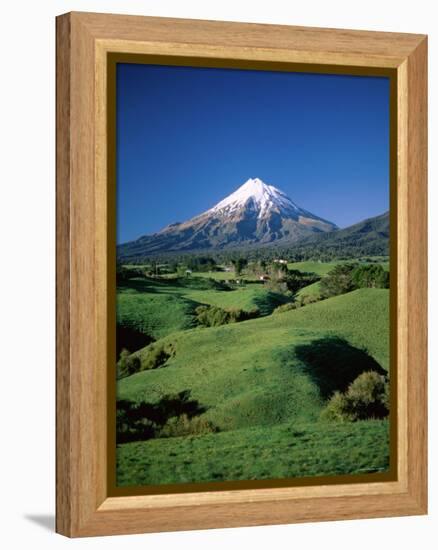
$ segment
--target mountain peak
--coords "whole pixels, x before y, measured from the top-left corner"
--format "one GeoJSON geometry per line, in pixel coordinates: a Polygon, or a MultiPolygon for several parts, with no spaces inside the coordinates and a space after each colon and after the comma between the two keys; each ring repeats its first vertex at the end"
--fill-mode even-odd
{"type": "Polygon", "coordinates": [[[264,181],[259,178],[255,177],[257,178],[250,178],[238,189],[245,189],[252,192],[257,192],[264,189],[265,188],[269,188],[270,186],[264,182],[264,181]]]}
{"type": "Polygon", "coordinates": [[[209,212],[225,211],[229,213],[246,206],[258,211],[258,217],[260,218],[266,215],[270,211],[274,209],[281,213],[300,213],[300,208],[288,198],[284,192],[256,177],[249,179],[234,192],[211,208],[209,212]]]}
{"type": "Polygon", "coordinates": [[[296,205],[284,192],[256,177],[247,180],[233,192],[210,209],[184,222],[168,225],[156,234],[143,237],[133,243],[125,245],[136,253],[145,255],[166,252],[183,252],[195,250],[218,249],[258,244],[263,245],[273,243],[293,243],[316,232],[328,232],[336,229],[335,224],[323,219],[296,205]]]}
{"type": "Polygon", "coordinates": [[[243,196],[261,198],[265,195],[269,195],[273,190],[278,191],[276,188],[267,184],[262,180],[258,178],[250,178],[241,186],[237,189],[235,193],[239,193],[243,196]]]}

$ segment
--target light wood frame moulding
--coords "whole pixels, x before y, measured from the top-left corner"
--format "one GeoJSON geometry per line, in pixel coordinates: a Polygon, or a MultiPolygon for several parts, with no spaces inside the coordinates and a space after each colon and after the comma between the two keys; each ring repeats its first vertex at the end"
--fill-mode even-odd
{"type": "Polygon", "coordinates": [[[273,524],[423,514],[427,511],[427,37],[422,35],[146,17],[71,12],[57,17],[57,432],[57,531],[70,537],[273,524]],[[397,383],[391,387],[397,392],[397,460],[395,480],[286,487],[125,496],[110,496],[108,489],[108,361],[108,267],[114,259],[108,244],[112,203],[108,192],[107,119],[107,64],[110,53],[177,57],[194,58],[250,62],[335,66],[392,71],[396,76],[397,126],[396,207],[396,267],[397,277],[396,324],[397,383]]]}

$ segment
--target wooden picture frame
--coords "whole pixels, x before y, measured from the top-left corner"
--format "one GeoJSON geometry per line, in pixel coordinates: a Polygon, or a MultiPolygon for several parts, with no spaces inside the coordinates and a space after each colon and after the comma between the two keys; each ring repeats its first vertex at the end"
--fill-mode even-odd
{"type": "Polygon", "coordinates": [[[274,524],[423,514],[427,513],[427,99],[427,38],[423,35],[309,28],[74,12],[57,17],[57,413],[57,532],[71,537],[274,524]],[[308,64],[323,72],[328,66],[343,66],[346,73],[368,69],[390,71],[395,76],[397,201],[392,206],[396,208],[396,261],[397,283],[395,304],[397,375],[394,387],[397,399],[397,461],[393,480],[329,484],[123,496],[108,494],[111,465],[108,461],[108,401],[115,397],[108,392],[108,330],[112,321],[107,297],[112,283],[107,273],[115,252],[107,246],[113,230],[109,221],[114,205],[108,189],[107,119],[108,115],[107,62],[112,53],[179,58],[183,60],[219,61],[226,67],[236,63],[275,64],[279,69],[308,64]]]}

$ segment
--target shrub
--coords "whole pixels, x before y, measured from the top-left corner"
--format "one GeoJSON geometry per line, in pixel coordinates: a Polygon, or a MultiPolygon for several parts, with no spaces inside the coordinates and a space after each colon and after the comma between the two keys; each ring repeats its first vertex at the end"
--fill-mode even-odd
{"type": "Polygon", "coordinates": [[[117,365],[118,369],[118,376],[121,377],[129,376],[141,370],[141,362],[139,357],[131,354],[127,349],[123,349],[120,354],[120,358],[117,365]]]}
{"type": "Polygon", "coordinates": [[[390,408],[390,387],[389,383],[386,383],[385,386],[384,392],[381,398],[382,403],[389,412],[390,408]]]}
{"type": "Polygon", "coordinates": [[[382,265],[360,265],[355,268],[352,273],[352,281],[357,288],[389,288],[389,272],[383,269],[382,265]]]}
{"type": "Polygon", "coordinates": [[[287,289],[293,293],[297,292],[301,289],[320,280],[320,278],[317,274],[309,272],[302,272],[298,270],[287,270],[286,273],[285,280],[287,287],[287,289]]]}
{"type": "Polygon", "coordinates": [[[218,326],[227,323],[227,315],[224,309],[208,306],[198,306],[195,310],[196,315],[198,323],[206,327],[218,326]]]}
{"type": "Polygon", "coordinates": [[[260,316],[260,311],[256,306],[250,310],[234,309],[225,310],[228,315],[229,321],[227,322],[238,322],[256,318],[260,316]]]}
{"type": "Polygon", "coordinates": [[[320,296],[316,295],[303,295],[300,299],[301,306],[303,306],[318,302],[319,301],[322,299],[320,296]]]}
{"type": "Polygon", "coordinates": [[[235,275],[238,276],[242,273],[243,269],[247,266],[248,262],[246,259],[242,258],[238,258],[236,259],[232,259],[231,262],[233,264],[235,271],[235,275]]]}
{"type": "Polygon", "coordinates": [[[117,443],[121,443],[139,440],[146,440],[152,438],[156,435],[157,426],[154,421],[142,412],[140,412],[140,407],[136,404],[128,400],[118,400],[116,410],[116,433],[117,443]]]}
{"type": "Polygon", "coordinates": [[[218,428],[210,421],[202,417],[194,417],[190,418],[186,413],[181,415],[170,418],[160,431],[158,436],[163,438],[174,437],[178,437],[190,435],[201,435],[209,433],[214,433],[218,431],[218,428]]]}
{"type": "Polygon", "coordinates": [[[220,326],[225,324],[238,322],[258,317],[260,314],[259,308],[254,308],[249,311],[245,311],[240,309],[231,309],[227,310],[214,306],[203,305],[196,308],[195,311],[198,323],[203,326],[208,327],[220,326]]]}
{"type": "Polygon", "coordinates": [[[289,292],[287,283],[285,280],[281,279],[271,278],[271,280],[266,281],[264,284],[267,289],[273,292],[285,294],[289,292]]]}
{"type": "Polygon", "coordinates": [[[352,279],[352,273],[355,268],[355,264],[339,264],[324,277],[321,279],[320,286],[321,296],[326,298],[349,292],[357,288],[352,279]]]}
{"type": "Polygon", "coordinates": [[[333,421],[354,421],[363,420],[371,418],[383,418],[387,416],[389,412],[389,385],[387,379],[383,376],[374,371],[367,371],[359,375],[350,385],[345,393],[335,392],[329,401],[326,407],[321,414],[322,419],[333,421]]]}
{"type": "Polygon", "coordinates": [[[184,390],[176,394],[163,395],[159,401],[152,403],[141,401],[135,402],[128,400],[117,400],[116,415],[116,425],[117,443],[144,440],[159,437],[174,437],[186,435],[199,435],[205,433],[212,433],[219,430],[212,423],[201,416],[207,409],[199,403],[196,399],[192,399],[190,390],[184,390]]]}
{"type": "Polygon", "coordinates": [[[174,346],[170,343],[157,342],[152,344],[147,348],[146,352],[142,354],[141,359],[141,364],[140,371],[155,369],[163,366],[167,361],[171,357],[175,354],[174,346]]]}
{"type": "Polygon", "coordinates": [[[347,390],[346,395],[352,409],[357,419],[374,418],[381,418],[387,416],[389,410],[387,406],[388,384],[385,377],[373,371],[369,371],[363,373],[357,377],[347,390]]]}
{"type": "Polygon", "coordinates": [[[278,306],[272,313],[282,313],[300,308],[306,305],[317,302],[322,300],[322,297],[315,295],[305,295],[300,297],[294,302],[288,303],[278,306]]]}
{"type": "Polygon", "coordinates": [[[201,256],[199,257],[191,257],[186,259],[183,265],[184,270],[188,269],[194,272],[204,272],[217,271],[218,269],[216,262],[214,258],[201,256]]]}
{"type": "Polygon", "coordinates": [[[117,262],[116,269],[116,278],[117,284],[123,284],[135,277],[142,276],[143,274],[141,270],[134,268],[128,268],[124,266],[117,262]]]}
{"type": "Polygon", "coordinates": [[[325,276],[320,282],[321,294],[324,298],[346,293],[359,288],[389,288],[390,280],[390,274],[380,265],[357,265],[349,263],[350,264],[342,264],[338,265],[325,276]]]}
{"type": "Polygon", "coordinates": [[[273,312],[273,314],[283,313],[289,311],[297,309],[300,306],[298,302],[290,302],[292,303],[288,303],[278,306],[273,312]]]}
{"type": "Polygon", "coordinates": [[[355,419],[353,415],[349,411],[348,401],[344,393],[337,391],[333,394],[327,405],[321,414],[321,419],[324,420],[341,422],[354,421],[355,419]]]}

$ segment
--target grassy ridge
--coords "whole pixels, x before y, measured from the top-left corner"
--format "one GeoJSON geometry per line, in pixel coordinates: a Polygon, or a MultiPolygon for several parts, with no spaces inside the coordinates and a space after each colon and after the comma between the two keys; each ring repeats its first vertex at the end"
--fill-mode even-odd
{"type": "MultiPolygon", "coordinates": [[[[363,289],[282,314],[244,322],[207,329],[195,329],[169,336],[165,339],[173,343],[176,353],[166,368],[138,373],[118,382],[118,396],[123,399],[153,401],[165,394],[190,389],[192,397],[209,408],[205,415],[223,430],[231,430],[257,424],[270,425],[293,418],[309,421],[317,419],[323,403],[320,390],[321,376],[315,377],[315,367],[306,356],[306,351],[320,344],[321,357],[328,356],[332,347],[337,355],[343,355],[357,362],[351,348],[365,349],[378,364],[387,370],[389,358],[388,331],[384,329],[388,313],[388,290],[363,289]],[[344,339],[341,345],[331,342],[330,337],[344,339]]],[[[327,376],[338,377],[335,370],[327,376]]]]}
{"type": "Polygon", "coordinates": [[[175,332],[193,327],[195,323],[194,311],[198,305],[212,305],[227,309],[242,309],[247,311],[257,307],[262,315],[268,315],[278,306],[288,301],[283,295],[265,289],[261,283],[249,283],[244,287],[233,290],[225,289],[213,280],[193,278],[183,279],[158,280],[143,278],[134,278],[119,287],[117,295],[117,322],[121,325],[130,327],[158,339],[175,332]]]}
{"type": "Polygon", "coordinates": [[[187,329],[193,327],[195,323],[194,310],[197,304],[182,298],[177,300],[165,295],[135,295],[123,292],[118,294],[117,299],[117,323],[123,326],[127,326],[153,337],[155,340],[177,331],[187,329]]]}
{"type": "Polygon", "coordinates": [[[266,290],[261,284],[255,283],[253,284],[248,284],[243,288],[238,288],[234,290],[226,292],[222,291],[192,291],[188,296],[193,300],[202,304],[211,305],[227,309],[231,309],[236,308],[248,311],[256,307],[260,310],[261,315],[269,315],[277,307],[289,301],[281,294],[266,290]]]}
{"type": "Polygon", "coordinates": [[[320,282],[318,281],[316,282],[311,284],[301,289],[297,292],[297,297],[304,296],[320,296],[320,282]]]}

